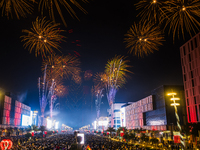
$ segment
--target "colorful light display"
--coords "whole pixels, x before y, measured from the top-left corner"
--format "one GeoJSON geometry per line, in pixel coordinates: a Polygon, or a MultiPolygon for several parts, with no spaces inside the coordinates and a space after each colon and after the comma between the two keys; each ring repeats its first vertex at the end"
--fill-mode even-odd
{"type": "Polygon", "coordinates": [[[2,140],[0,144],[1,144],[0,147],[1,145],[1,150],[8,150],[12,148],[13,142],[9,139],[5,139],[3,140],[2,140]]]}

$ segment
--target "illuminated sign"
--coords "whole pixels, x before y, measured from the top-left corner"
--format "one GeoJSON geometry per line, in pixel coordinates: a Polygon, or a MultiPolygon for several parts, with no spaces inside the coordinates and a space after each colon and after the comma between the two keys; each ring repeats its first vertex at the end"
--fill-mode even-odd
{"type": "Polygon", "coordinates": [[[78,136],[82,137],[80,144],[84,144],[84,133],[77,133],[77,138],[78,136]]]}
{"type": "Polygon", "coordinates": [[[165,120],[159,120],[157,121],[150,121],[150,125],[164,125],[165,120]]]}
{"type": "Polygon", "coordinates": [[[58,129],[58,126],[59,122],[56,122],[55,125],[55,129],[58,129]]]}
{"type": "Polygon", "coordinates": [[[101,126],[107,126],[108,125],[108,121],[107,120],[105,121],[98,121],[98,125],[101,126]]]}
{"type": "Polygon", "coordinates": [[[47,120],[47,127],[49,130],[52,126],[52,120],[48,119],[47,120]]]}
{"type": "Polygon", "coordinates": [[[26,126],[31,125],[30,118],[30,116],[24,115],[22,115],[22,126],[26,126]]]}
{"type": "Polygon", "coordinates": [[[0,146],[2,150],[7,150],[11,149],[13,144],[11,140],[9,139],[5,139],[1,141],[0,146]]]}

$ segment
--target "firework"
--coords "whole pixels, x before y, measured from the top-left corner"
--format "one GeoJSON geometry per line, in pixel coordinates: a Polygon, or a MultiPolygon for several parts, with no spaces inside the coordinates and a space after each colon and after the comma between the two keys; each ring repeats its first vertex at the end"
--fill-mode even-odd
{"type": "Polygon", "coordinates": [[[169,29],[169,33],[172,32],[174,41],[176,35],[176,33],[179,39],[182,33],[183,38],[184,40],[184,33],[185,29],[192,37],[192,32],[196,33],[196,30],[199,30],[200,22],[199,23],[200,11],[200,1],[198,0],[170,0],[165,2],[166,6],[165,7],[165,12],[168,17],[164,18],[164,20],[166,20],[165,30],[168,25],[169,29]]]}
{"type": "Polygon", "coordinates": [[[126,42],[126,48],[130,48],[129,52],[139,57],[144,57],[142,56],[147,55],[154,52],[154,50],[159,50],[158,46],[162,45],[162,41],[164,41],[164,37],[159,27],[154,25],[153,23],[145,21],[145,22],[140,21],[137,25],[135,22],[125,35],[124,42],[126,42]]]}
{"type": "Polygon", "coordinates": [[[80,63],[79,59],[73,56],[68,55],[64,56],[55,55],[52,57],[47,57],[47,60],[46,58],[44,62],[43,60],[42,69],[44,72],[45,68],[46,64],[47,65],[48,75],[50,78],[60,79],[65,78],[69,79],[72,75],[74,77],[76,75],[78,76],[80,72],[80,63]]]}
{"type": "MultiPolygon", "coordinates": [[[[70,0],[70,2],[66,0],[40,0],[39,4],[39,8],[41,11],[42,15],[44,14],[44,10],[48,9],[47,10],[49,11],[49,15],[51,19],[55,22],[54,9],[56,8],[65,26],[67,26],[66,22],[65,21],[64,17],[62,13],[61,8],[62,7],[64,6],[65,8],[68,12],[73,18],[77,18],[79,20],[77,16],[75,11],[73,9],[71,5],[74,5],[79,9],[86,14],[87,14],[87,11],[81,6],[77,0],[70,0]]],[[[89,1],[86,0],[81,0],[85,3],[89,1]]]]}
{"type": "Polygon", "coordinates": [[[108,75],[106,73],[102,72],[98,73],[97,72],[94,76],[94,80],[93,80],[96,86],[103,88],[105,88],[107,86],[108,82],[108,75]]]}
{"type": "Polygon", "coordinates": [[[113,59],[109,60],[106,66],[105,73],[106,73],[108,78],[106,86],[106,90],[108,102],[110,106],[113,104],[117,90],[121,87],[126,83],[126,78],[130,77],[126,74],[132,72],[127,69],[131,67],[131,66],[127,64],[130,61],[125,59],[127,58],[123,56],[115,56],[113,59]]]}
{"type": "Polygon", "coordinates": [[[103,94],[103,88],[102,88],[98,86],[94,86],[94,92],[96,97],[95,102],[97,114],[97,120],[100,116],[100,112],[101,100],[104,95],[103,94]]]}
{"type": "Polygon", "coordinates": [[[26,35],[21,36],[23,42],[25,42],[24,45],[24,47],[29,49],[30,53],[33,51],[35,51],[35,56],[41,55],[42,57],[46,57],[48,54],[51,55],[55,53],[54,49],[58,50],[58,52],[60,47],[59,45],[64,39],[65,37],[59,34],[65,30],[60,30],[59,25],[58,23],[54,23],[50,21],[46,21],[45,18],[41,19],[40,19],[37,17],[35,22],[32,23],[33,27],[29,30],[22,30],[23,33],[28,34],[26,35]]]}
{"type": "Polygon", "coordinates": [[[163,10],[163,8],[164,2],[161,0],[143,0],[139,1],[139,2],[135,4],[137,10],[141,10],[139,14],[136,16],[140,16],[143,21],[147,19],[148,20],[152,20],[152,19],[156,22],[160,21],[162,17],[165,17],[166,16],[163,10]]]}
{"type": "Polygon", "coordinates": [[[20,19],[20,17],[24,17],[25,19],[26,15],[27,14],[31,14],[33,10],[33,7],[31,3],[29,3],[29,0],[1,0],[0,5],[1,10],[2,8],[2,16],[4,16],[4,15],[9,19],[10,17],[13,18],[13,14],[12,13],[14,12],[17,18],[20,19]]]}

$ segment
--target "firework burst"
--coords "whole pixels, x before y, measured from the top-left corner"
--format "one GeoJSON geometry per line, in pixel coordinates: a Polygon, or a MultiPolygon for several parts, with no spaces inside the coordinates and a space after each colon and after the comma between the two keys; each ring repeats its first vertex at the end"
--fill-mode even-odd
{"type": "Polygon", "coordinates": [[[130,61],[125,59],[127,58],[123,56],[115,56],[115,57],[108,61],[108,64],[107,62],[105,72],[108,78],[106,86],[106,90],[108,102],[110,106],[114,103],[116,93],[119,88],[123,86],[126,82],[126,78],[128,78],[129,77],[127,73],[133,73],[127,69],[131,67],[131,66],[127,64],[130,61]]]}
{"type": "Polygon", "coordinates": [[[200,1],[198,0],[171,0],[165,2],[166,6],[165,7],[165,12],[168,17],[164,18],[164,20],[166,20],[165,30],[168,25],[169,29],[169,33],[172,32],[174,41],[176,35],[176,33],[179,39],[181,34],[182,34],[184,40],[184,33],[185,29],[192,37],[192,32],[196,33],[196,30],[199,30],[200,22],[199,23],[200,11],[200,1]]]}
{"type": "Polygon", "coordinates": [[[152,19],[156,22],[160,21],[162,17],[165,17],[165,14],[163,10],[163,6],[164,4],[162,0],[143,0],[139,1],[139,2],[135,4],[137,10],[141,10],[139,14],[136,16],[140,16],[143,21],[147,19],[148,20],[152,20],[152,19]]]}
{"type": "MultiPolygon", "coordinates": [[[[41,11],[42,15],[44,14],[44,10],[46,10],[46,8],[49,12],[50,17],[55,23],[54,9],[56,8],[65,26],[67,26],[66,22],[65,21],[64,17],[62,13],[61,8],[61,7],[65,6],[64,7],[73,18],[77,18],[78,19],[77,15],[76,14],[76,13],[72,7],[72,5],[74,5],[79,9],[86,14],[87,14],[87,11],[81,6],[79,2],[76,1],[78,0],[69,0],[71,1],[63,0],[40,0],[39,4],[39,8],[41,11]]],[[[85,3],[89,1],[87,0],[81,0],[85,3]]]]}
{"type": "Polygon", "coordinates": [[[31,14],[33,10],[33,6],[32,5],[29,1],[30,0],[1,0],[0,5],[1,10],[2,8],[2,16],[6,15],[5,16],[9,19],[9,18],[13,18],[13,12],[14,12],[17,18],[20,19],[20,17],[24,17],[25,19],[26,15],[27,14],[31,14]]]}
{"type": "Polygon", "coordinates": [[[46,58],[44,62],[43,60],[42,69],[43,72],[45,69],[45,65],[47,65],[47,67],[48,73],[47,73],[50,78],[61,79],[61,78],[65,78],[69,79],[70,77],[75,75],[79,75],[80,71],[80,62],[78,58],[73,56],[68,55],[64,56],[61,56],[55,55],[51,57],[50,56],[46,58]]]}
{"type": "Polygon", "coordinates": [[[162,45],[162,41],[164,41],[164,37],[159,27],[157,26],[156,26],[150,22],[147,23],[147,21],[144,22],[140,21],[137,25],[135,22],[125,35],[124,42],[126,42],[126,48],[130,48],[129,52],[139,57],[144,57],[142,56],[147,55],[154,52],[154,50],[159,50],[158,46],[162,45]]]}
{"type": "Polygon", "coordinates": [[[58,23],[54,24],[54,23],[50,21],[46,21],[45,18],[41,19],[40,19],[37,17],[35,22],[32,23],[33,27],[29,30],[22,30],[23,33],[28,34],[26,35],[21,36],[22,40],[22,42],[26,42],[24,43],[24,47],[29,49],[30,53],[33,51],[35,51],[35,56],[41,55],[42,57],[46,57],[48,54],[51,55],[55,53],[54,49],[58,50],[58,52],[60,47],[59,45],[64,39],[62,38],[66,38],[63,35],[59,34],[65,30],[60,30],[59,25],[58,23]]]}

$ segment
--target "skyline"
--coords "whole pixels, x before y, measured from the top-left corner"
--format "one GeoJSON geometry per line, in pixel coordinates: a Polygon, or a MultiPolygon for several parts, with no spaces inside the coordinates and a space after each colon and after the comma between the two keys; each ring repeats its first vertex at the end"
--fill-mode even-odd
{"type": "MultiPolygon", "coordinates": [[[[103,1],[102,2],[94,1],[86,5],[86,8],[89,14],[86,15],[79,13],[80,22],[69,18],[68,28],[61,26],[62,29],[69,30],[73,29],[73,33],[66,32],[67,39],[67,43],[62,42],[61,46],[64,55],[75,50],[80,53],[81,67],[82,71],[90,70],[94,73],[104,71],[106,62],[116,55],[126,55],[131,62],[130,65],[132,66],[131,71],[135,74],[130,74],[131,78],[127,82],[124,87],[117,92],[115,101],[120,102],[137,101],[151,94],[151,90],[152,90],[162,85],[183,85],[182,73],[179,47],[192,37],[185,37],[186,41],[180,40],[176,40],[173,45],[172,35],[169,36],[165,34],[165,41],[162,46],[159,47],[159,51],[156,51],[152,54],[143,58],[139,58],[126,53],[129,51],[125,47],[125,43],[123,43],[124,35],[129,29],[133,22],[137,20],[133,2],[115,2],[115,3],[103,1]],[[71,42],[76,40],[80,40],[80,46],[74,46],[71,42]],[[106,10],[103,13],[102,10],[106,10]]],[[[23,101],[29,105],[34,109],[39,109],[39,102],[37,82],[38,78],[42,75],[41,69],[42,61],[41,57],[36,58],[34,54],[23,48],[23,44],[19,38],[22,34],[22,29],[31,27],[31,22],[35,20],[36,15],[29,15],[26,19],[16,20],[17,19],[8,20],[5,18],[1,17],[1,29],[0,33],[1,53],[0,58],[1,68],[1,72],[4,71],[0,76],[0,87],[5,90],[16,94],[27,93],[27,97],[23,101]]],[[[105,95],[102,100],[104,104],[101,107],[101,112],[104,112],[109,106],[105,95]]],[[[91,87],[92,80],[83,82],[83,86],[91,87]]],[[[90,101],[88,94],[86,100],[90,101]]],[[[69,82],[67,82],[65,86],[69,86],[69,82]]],[[[88,110],[88,108],[82,110],[83,112],[88,110]]]]}

